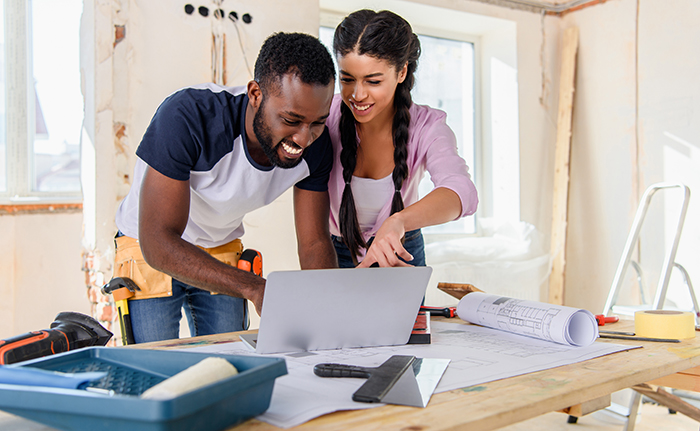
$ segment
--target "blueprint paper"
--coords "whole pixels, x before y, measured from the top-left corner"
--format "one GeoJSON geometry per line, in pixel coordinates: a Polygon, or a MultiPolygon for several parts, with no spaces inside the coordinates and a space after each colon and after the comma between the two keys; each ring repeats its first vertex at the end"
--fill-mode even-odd
{"type": "MultiPolygon", "coordinates": [[[[365,379],[337,378],[321,378],[313,375],[313,366],[319,363],[331,362],[371,367],[378,366],[394,354],[411,355],[422,358],[451,359],[450,363],[437,388],[436,393],[477,385],[496,380],[574,363],[637,347],[598,342],[586,347],[575,347],[463,323],[431,322],[432,344],[329,350],[270,356],[285,357],[289,374],[276,379],[269,409],[256,419],[284,428],[295,426],[322,415],[336,411],[371,408],[381,405],[353,402],[351,396],[364,383],[365,379]]],[[[215,353],[259,356],[242,342],[234,342],[182,350],[215,353]]]]}
{"type": "Polygon", "coordinates": [[[461,299],[457,307],[457,313],[461,319],[476,324],[492,328],[563,344],[575,346],[590,346],[598,337],[598,324],[593,314],[587,310],[533,301],[523,300],[477,292],[472,292],[461,299]]]}

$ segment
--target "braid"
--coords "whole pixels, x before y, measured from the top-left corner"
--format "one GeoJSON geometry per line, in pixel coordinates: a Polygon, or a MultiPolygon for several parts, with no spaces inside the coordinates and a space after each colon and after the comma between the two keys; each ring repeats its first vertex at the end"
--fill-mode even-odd
{"type": "Polygon", "coordinates": [[[350,251],[354,263],[357,264],[357,258],[360,248],[366,248],[366,244],[360,230],[352,189],[350,183],[356,166],[357,148],[357,143],[355,121],[352,112],[345,104],[341,104],[341,117],[339,126],[341,137],[342,148],[340,157],[343,168],[343,177],[345,184],[339,212],[340,226],[340,232],[344,242],[350,251]]]}
{"type": "MultiPolygon", "coordinates": [[[[404,203],[401,194],[403,182],[408,176],[407,156],[408,152],[409,126],[411,118],[409,109],[412,104],[411,90],[414,84],[414,73],[418,63],[415,61],[408,61],[407,66],[407,72],[404,81],[397,86],[394,98],[394,104],[395,112],[393,123],[394,161],[395,166],[392,174],[395,190],[392,200],[391,210],[391,214],[404,210],[404,203]]],[[[419,44],[417,36],[413,35],[411,42],[419,44]]]]}
{"type": "Polygon", "coordinates": [[[391,214],[404,210],[404,205],[401,194],[403,182],[408,176],[407,156],[408,128],[410,121],[410,115],[409,108],[411,103],[410,90],[407,90],[405,84],[400,84],[397,88],[394,101],[395,113],[393,121],[394,163],[394,169],[392,175],[395,192],[392,199],[391,214]]]}

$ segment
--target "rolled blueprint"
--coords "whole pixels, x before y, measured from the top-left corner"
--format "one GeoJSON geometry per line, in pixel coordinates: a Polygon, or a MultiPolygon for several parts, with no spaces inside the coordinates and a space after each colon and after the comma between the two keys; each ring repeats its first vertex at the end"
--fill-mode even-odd
{"type": "Polygon", "coordinates": [[[467,322],[513,333],[564,344],[580,347],[590,346],[598,337],[598,324],[593,314],[587,310],[533,301],[521,300],[478,292],[473,292],[464,296],[460,301],[456,310],[459,317],[467,322]]]}
{"type": "Polygon", "coordinates": [[[228,378],[238,373],[237,369],[229,362],[223,358],[215,357],[209,357],[150,388],[143,393],[140,397],[145,399],[162,400],[171,399],[183,394],[228,378]]]}

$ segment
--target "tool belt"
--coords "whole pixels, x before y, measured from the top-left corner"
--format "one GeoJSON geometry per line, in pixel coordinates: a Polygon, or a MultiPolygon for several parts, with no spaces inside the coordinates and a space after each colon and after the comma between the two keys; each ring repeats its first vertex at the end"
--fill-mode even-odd
{"type": "MultiPolygon", "coordinates": [[[[113,277],[127,277],[134,281],[141,290],[135,292],[133,299],[142,299],[172,296],[172,277],[151,267],[144,259],[138,240],[127,236],[115,237],[116,248],[114,272],[113,277]]],[[[226,244],[212,248],[198,247],[223,263],[236,267],[243,250],[243,244],[239,238],[226,244]]]]}

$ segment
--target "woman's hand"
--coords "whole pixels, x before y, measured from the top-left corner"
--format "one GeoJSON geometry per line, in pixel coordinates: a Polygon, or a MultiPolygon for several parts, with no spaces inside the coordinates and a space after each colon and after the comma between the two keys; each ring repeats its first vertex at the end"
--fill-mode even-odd
{"type": "Polygon", "coordinates": [[[401,241],[406,232],[400,213],[396,213],[390,217],[387,218],[377,232],[371,245],[364,259],[358,266],[358,268],[366,268],[376,263],[381,267],[412,266],[399,259],[399,256],[406,261],[412,261],[413,257],[403,246],[401,241]]]}

